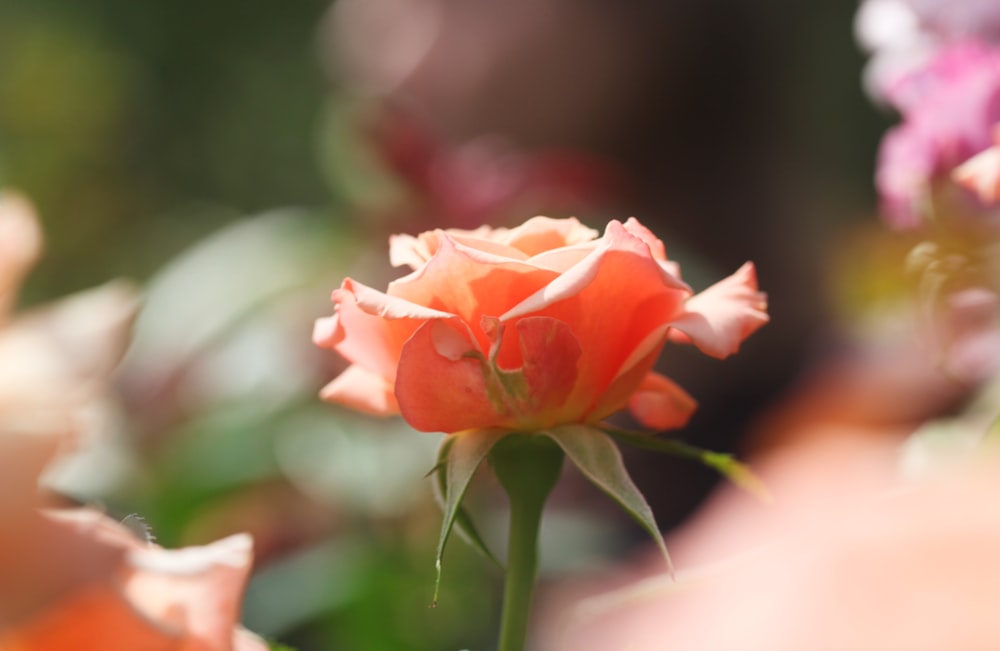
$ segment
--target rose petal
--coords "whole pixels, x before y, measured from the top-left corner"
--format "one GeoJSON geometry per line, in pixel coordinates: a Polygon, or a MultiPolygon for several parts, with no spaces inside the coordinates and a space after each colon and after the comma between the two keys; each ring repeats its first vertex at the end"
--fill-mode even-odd
{"type": "Polygon", "coordinates": [[[499,258],[520,261],[530,257],[520,250],[497,239],[489,229],[483,228],[475,231],[467,231],[452,229],[426,232],[417,237],[406,235],[395,235],[390,237],[390,261],[393,266],[409,266],[416,271],[423,267],[439,250],[443,241],[447,240],[464,248],[499,258]]]}
{"type": "Polygon", "coordinates": [[[336,378],[325,386],[320,393],[321,399],[346,406],[368,414],[385,416],[399,413],[399,408],[393,390],[393,385],[382,376],[367,370],[357,365],[351,365],[336,378]]]}
{"type": "Polygon", "coordinates": [[[314,330],[314,341],[320,346],[333,348],[349,361],[383,377],[390,383],[395,376],[396,361],[403,344],[424,321],[431,319],[450,318],[451,314],[432,309],[380,292],[348,278],[332,295],[337,310],[335,316],[317,321],[314,330]]]}
{"type": "Polygon", "coordinates": [[[642,347],[647,352],[641,357],[630,357],[606,389],[602,391],[587,417],[587,422],[596,423],[620,411],[626,407],[636,389],[644,380],[653,367],[665,343],[667,326],[650,336],[642,347]]]}
{"type": "MultiPolygon", "coordinates": [[[[57,542],[61,553],[49,556],[43,566],[31,554],[22,558],[34,562],[25,574],[38,582],[58,583],[59,590],[48,590],[49,598],[13,626],[0,628],[0,648],[58,651],[65,649],[97,649],[115,651],[186,649],[205,651],[231,651],[238,619],[240,598],[250,569],[251,545],[248,535],[237,535],[207,546],[168,551],[139,540],[117,522],[97,512],[83,509],[44,511],[48,537],[37,540],[40,547],[54,553],[57,542]]],[[[4,582],[6,587],[22,594],[36,585],[4,582]]],[[[244,646],[248,651],[262,647],[244,646]]]]}
{"type": "Polygon", "coordinates": [[[411,426],[420,431],[453,433],[460,430],[491,426],[499,420],[502,406],[490,401],[484,369],[485,360],[473,341],[466,338],[467,357],[459,354],[458,339],[464,335],[442,319],[425,322],[403,346],[396,375],[395,392],[401,414],[411,426]]]}
{"type": "Polygon", "coordinates": [[[501,316],[501,321],[508,322],[530,315],[549,316],[570,324],[577,339],[587,345],[601,345],[601,354],[584,355],[580,361],[578,386],[569,399],[569,408],[584,416],[592,411],[603,393],[623,370],[622,366],[631,356],[634,349],[650,335],[684,312],[684,301],[692,294],[688,286],[666,272],[652,254],[646,242],[628,232],[620,222],[611,222],[598,247],[579,264],[558,277],[547,286],[501,316]],[[615,309],[618,304],[626,305],[627,309],[615,309]]]}
{"type": "MultiPolygon", "coordinates": [[[[548,317],[529,317],[518,321],[516,325],[523,362],[521,369],[527,388],[529,404],[519,413],[530,414],[534,413],[559,414],[575,384],[578,373],[578,362],[582,354],[581,346],[568,324],[548,317]]],[[[539,425],[550,425],[555,423],[545,423],[539,425]]]]}
{"type": "MultiPolygon", "coordinates": [[[[502,257],[466,246],[444,236],[435,255],[421,270],[389,284],[388,294],[410,303],[424,305],[456,315],[468,324],[479,324],[483,316],[498,316],[556,278],[558,274],[551,270],[538,268],[524,262],[502,257]]],[[[482,350],[488,349],[488,342],[484,334],[476,333],[482,350]]]]}
{"type": "Polygon", "coordinates": [[[232,640],[234,625],[239,618],[241,596],[249,573],[252,559],[252,541],[247,534],[237,534],[208,545],[171,550],[150,546],[133,550],[128,557],[131,573],[124,586],[125,594],[133,606],[164,629],[200,642],[207,649],[227,650],[232,640]]]}
{"type": "Polygon", "coordinates": [[[591,241],[543,252],[531,257],[527,262],[533,266],[563,273],[581,262],[593,251],[599,246],[598,241],[591,241]]]}
{"type": "Polygon", "coordinates": [[[649,246],[652,256],[660,261],[667,261],[665,246],[662,241],[656,235],[632,216],[623,225],[625,230],[642,241],[649,246]]]}
{"type": "Polygon", "coordinates": [[[685,426],[697,407],[697,403],[685,390],[668,378],[655,372],[650,372],[630,398],[628,406],[631,413],[643,426],[656,430],[676,429],[685,426]]]}
{"type": "Polygon", "coordinates": [[[575,218],[561,219],[556,219],[543,216],[537,216],[506,232],[499,239],[504,243],[522,252],[528,256],[534,256],[544,252],[564,247],[592,241],[599,235],[598,231],[585,226],[575,218]]]}
{"type": "Polygon", "coordinates": [[[755,268],[749,261],[736,272],[688,300],[685,306],[685,313],[670,324],[677,330],[671,332],[671,340],[693,344],[706,354],[722,359],[738,351],[741,342],[769,320],[766,310],[766,295],[758,291],[755,268]]]}

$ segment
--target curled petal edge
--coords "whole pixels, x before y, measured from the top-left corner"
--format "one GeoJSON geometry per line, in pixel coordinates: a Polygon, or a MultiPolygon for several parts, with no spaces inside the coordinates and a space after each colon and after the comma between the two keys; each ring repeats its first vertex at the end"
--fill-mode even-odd
{"type": "Polygon", "coordinates": [[[733,274],[692,297],[686,302],[684,313],[670,323],[672,327],[669,336],[673,342],[690,343],[706,354],[716,358],[723,359],[737,352],[742,342],[750,335],[769,321],[766,294],[758,290],[756,271],[752,262],[747,262],[733,274]]]}

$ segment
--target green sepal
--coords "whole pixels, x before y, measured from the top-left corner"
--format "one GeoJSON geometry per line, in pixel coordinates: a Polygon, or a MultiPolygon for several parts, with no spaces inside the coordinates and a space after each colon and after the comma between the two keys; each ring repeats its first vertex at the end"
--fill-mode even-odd
{"type": "Polygon", "coordinates": [[[660,438],[650,435],[615,429],[605,430],[617,440],[635,447],[656,451],[687,459],[698,461],[718,472],[735,485],[752,494],[763,501],[770,502],[772,498],[763,481],[746,465],[736,460],[732,455],[708,450],[672,439],[660,438]]]}
{"type": "Polygon", "coordinates": [[[568,457],[587,478],[621,505],[653,538],[662,553],[671,574],[673,574],[673,565],[651,508],[627,472],[620,451],[612,438],[602,430],[585,425],[564,425],[539,432],[554,440],[568,457]]]}
{"type": "MultiPolygon", "coordinates": [[[[501,568],[501,563],[488,547],[485,541],[476,528],[466,509],[459,504],[454,521],[454,526],[461,537],[473,548],[501,568]]],[[[438,454],[436,466],[427,474],[435,474],[434,493],[443,511],[445,510],[448,481],[446,472],[448,455],[456,439],[456,436],[447,436],[442,444],[438,454]]]]}
{"type": "Polygon", "coordinates": [[[472,430],[450,435],[442,449],[438,463],[439,486],[443,481],[443,505],[444,515],[437,548],[435,563],[435,581],[432,605],[436,605],[439,593],[441,579],[443,553],[452,530],[461,511],[461,503],[475,473],[494,446],[507,432],[503,430],[472,430]]]}

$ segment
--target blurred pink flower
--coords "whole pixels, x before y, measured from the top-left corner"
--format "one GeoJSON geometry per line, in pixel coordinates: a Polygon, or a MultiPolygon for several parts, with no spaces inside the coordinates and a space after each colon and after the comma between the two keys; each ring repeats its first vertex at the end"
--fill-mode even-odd
{"type": "Polygon", "coordinates": [[[944,49],[925,67],[898,80],[887,93],[891,103],[902,112],[904,122],[887,133],[880,148],[876,180],[885,215],[894,226],[901,228],[917,227],[926,220],[935,183],[946,181],[954,168],[991,145],[991,128],[1000,121],[1000,49],[977,42],[965,42],[944,49]]]}
{"type": "Polygon", "coordinates": [[[386,166],[409,190],[412,204],[398,209],[409,226],[468,228],[509,221],[511,216],[525,212],[567,214],[612,201],[625,193],[624,175],[610,163],[592,154],[568,149],[548,149],[531,152],[521,150],[499,136],[484,136],[456,144],[449,143],[442,134],[435,133],[430,125],[399,109],[384,109],[375,118],[369,131],[377,152],[386,166]]]}
{"type": "Polygon", "coordinates": [[[870,96],[878,102],[889,101],[890,89],[898,80],[925,65],[941,49],[959,41],[974,40],[1000,43],[1000,5],[993,0],[863,0],[855,18],[855,32],[858,42],[872,56],[864,71],[864,85],[870,96]]]}

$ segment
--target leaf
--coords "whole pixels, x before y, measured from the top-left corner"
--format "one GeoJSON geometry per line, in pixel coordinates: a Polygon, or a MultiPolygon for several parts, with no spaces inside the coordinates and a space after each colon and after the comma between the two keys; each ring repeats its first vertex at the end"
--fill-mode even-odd
{"type": "Polygon", "coordinates": [[[443,553],[452,529],[460,512],[460,507],[466,491],[476,471],[494,446],[507,432],[500,430],[471,430],[450,435],[451,443],[446,442],[442,449],[443,469],[438,471],[443,474],[444,515],[437,548],[435,565],[436,571],[434,593],[432,606],[436,606],[441,580],[443,553]]]}
{"type": "MultiPolygon", "coordinates": [[[[479,533],[467,511],[459,504],[454,523],[458,532],[467,543],[489,560],[502,568],[502,564],[489,549],[485,541],[479,533]]],[[[447,456],[457,437],[447,436],[439,451],[436,465],[428,474],[435,474],[434,490],[435,495],[444,512],[446,502],[445,497],[447,490],[447,456]]]]}
{"type": "Polygon", "coordinates": [[[618,448],[610,436],[601,430],[584,425],[565,425],[540,432],[556,442],[570,459],[587,478],[613,498],[654,538],[664,557],[672,576],[674,572],[671,559],[650,507],[629,476],[618,448]]]}
{"type": "Polygon", "coordinates": [[[718,472],[734,484],[766,502],[770,502],[772,498],[764,482],[747,466],[728,454],[708,450],[674,440],[659,438],[650,435],[609,428],[608,433],[618,440],[638,448],[648,449],[698,461],[718,472]]]}
{"type": "Polygon", "coordinates": [[[286,645],[268,640],[264,641],[268,646],[269,651],[296,651],[294,648],[286,645]]]}

